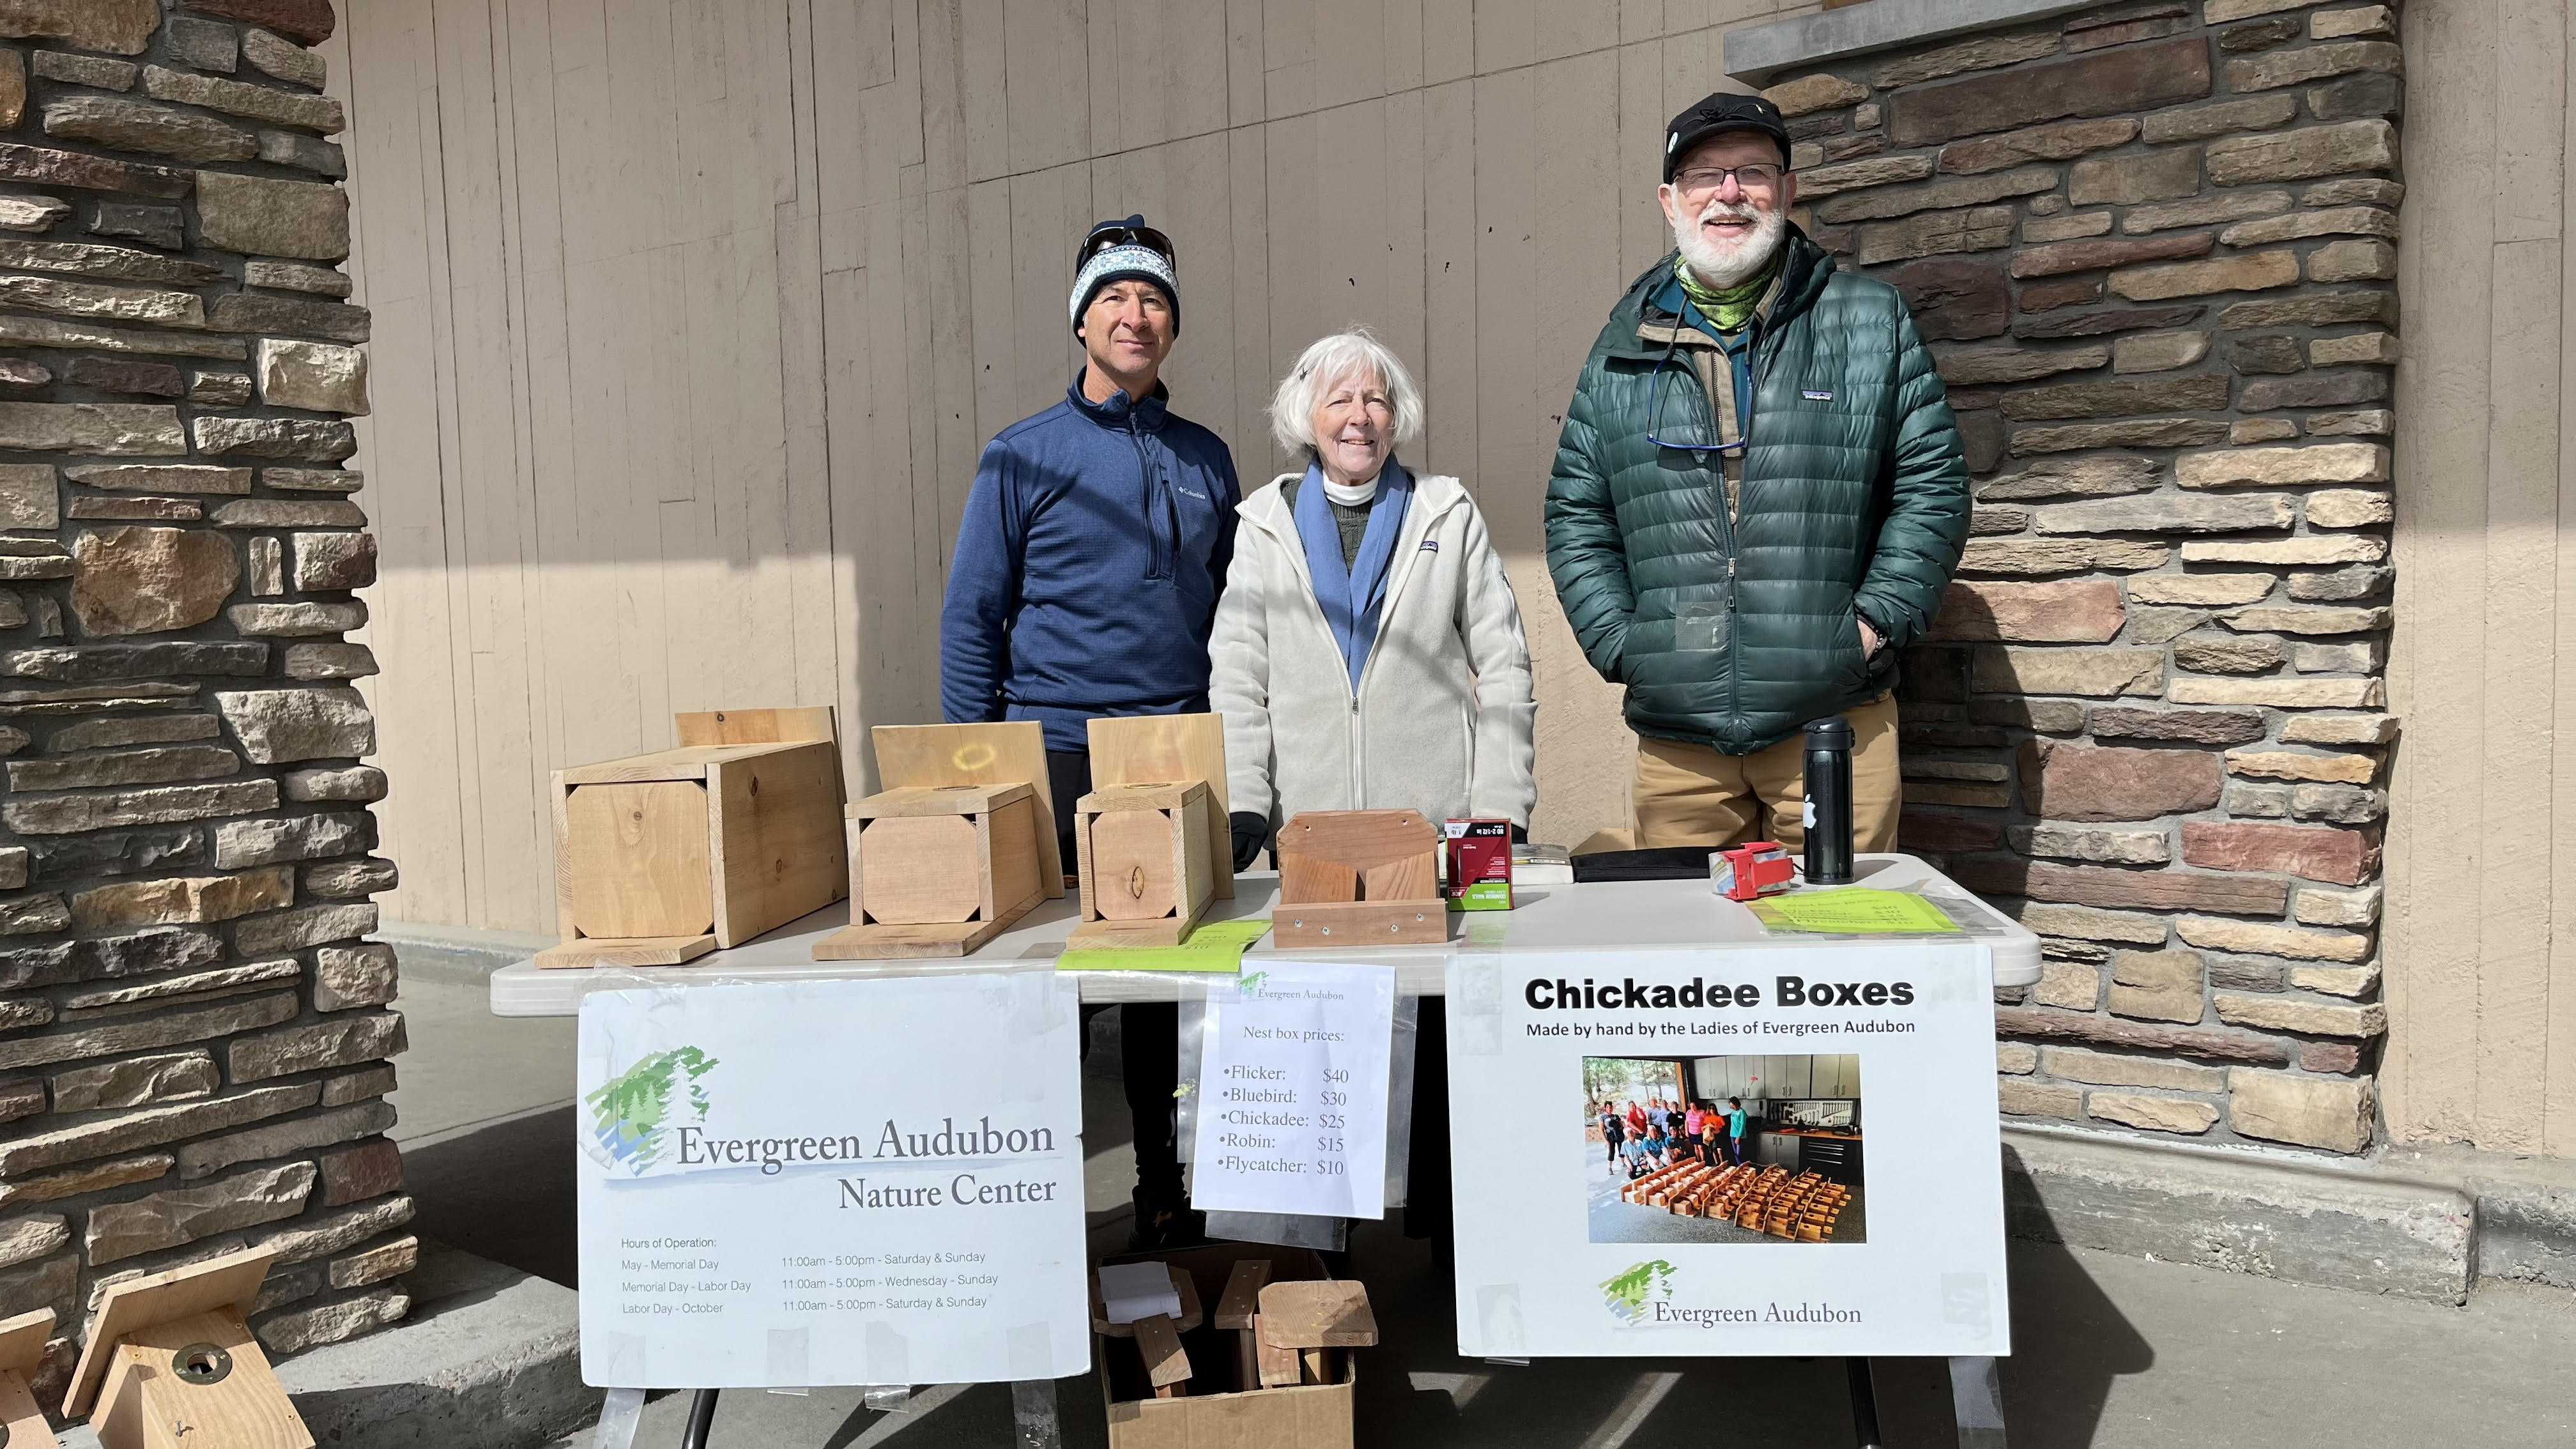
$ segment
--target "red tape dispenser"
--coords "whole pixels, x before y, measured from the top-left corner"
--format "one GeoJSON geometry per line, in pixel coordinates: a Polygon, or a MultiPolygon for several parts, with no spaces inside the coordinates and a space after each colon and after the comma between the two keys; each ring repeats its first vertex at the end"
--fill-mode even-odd
{"type": "Polygon", "coordinates": [[[1738,847],[1715,852],[1713,877],[1717,891],[1732,900],[1746,901],[1787,891],[1794,885],[1795,865],[1787,848],[1773,841],[1752,841],[1738,847]]]}

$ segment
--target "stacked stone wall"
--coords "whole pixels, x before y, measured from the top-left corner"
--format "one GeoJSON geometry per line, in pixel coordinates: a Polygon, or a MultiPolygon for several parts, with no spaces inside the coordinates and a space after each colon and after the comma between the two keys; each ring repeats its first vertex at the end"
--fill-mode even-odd
{"type": "Polygon", "coordinates": [[[278,1251],[252,1322],[271,1352],[289,1352],[399,1319],[416,1250],[386,1096],[404,1040],[390,948],[364,941],[395,867],[375,855],[373,721],[350,681],[376,672],[369,650],[342,637],[362,624],[377,552],[345,461],[366,402],[367,312],[351,304],[340,103],[321,94],[332,10],[311,0],[0,0],[0,757],[0,1316],[51,1306],[59,1324],[38,1389],[51,1403],[103,1286],[254,1244],[278,1251]]]}
{"type": "Polygon", "coordinates": [[[2401,55],[2388,6],[2213,0],[2122,5],[1856,60],[1772,85],[1796,141],[1802,221],[1845,264],[1901,288],[1940,359],[1977,483],[1973,538],[1934,632],[1904,660],[1905,843],[2012,910],[2046,942],[2045,980],[1999,1005],[2001,1100],[2006,1114],[2204,1140],[2250,1139],[2355,1153],[2374,1140],[2373,1065],[2386,1028],[2376,938],[2385,772],[2399,722],[2384,712],[2399,146],[2401,55]]]}

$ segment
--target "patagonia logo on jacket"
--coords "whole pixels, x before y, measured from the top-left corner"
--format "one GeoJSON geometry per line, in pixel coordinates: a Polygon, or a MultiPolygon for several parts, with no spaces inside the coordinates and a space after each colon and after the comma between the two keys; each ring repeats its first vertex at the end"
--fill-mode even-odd
{"type": "Polygon", "coordinates": [[[1421,543],[1418,551],[1439,552],[1439,542],[1435,539],[1425,538],[1421,543]]]}

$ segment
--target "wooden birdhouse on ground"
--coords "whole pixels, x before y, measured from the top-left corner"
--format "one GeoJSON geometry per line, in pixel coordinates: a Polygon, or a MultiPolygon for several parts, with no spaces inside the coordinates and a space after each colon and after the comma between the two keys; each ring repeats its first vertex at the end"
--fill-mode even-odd
{"type": "Polygon", "coordinates": [[[1198,1328],[1203,1321],[1203,1308],[1191,1274],[1177,1266],[1165,1266],[1179,1307],[1177,1314],[1155,1314],[1127,1322],[1113,1322],[1110,1317],[1099,1271],[1090,1274],[1092,1329],[1103,1338],[1133,1340],[1146,1383],[1158,1400],[1186,1397],[1195,1372],[1179,1336],[1198,1328]]]}
{"type": "Polygon", "coordinates": [[[848,887],[841,828],[842,784],[829,707],[682,714],[675,717],[680,748],[553,772],[558,913],[564,943],[536,956],[539,967],[670,966],[741,943],[840,899],[848,887]]]}
{"type": "Polygon", "coordinates": [[[1350,1280],[1311,1279],[1269,1284],[1258,1289],[1254,1330],[1263,1386],[1332,1384],[1343,1380],[1340,1351],[1377,1344],[1378,1332],[1364,1285],[1350,1280]]]}
{"type": "Polygon", "coordinates": [[[1273,943],[1280,949],[1344,948],[1392,944],[1440,944],[1447,940],[1448,912],[1437,881],[1438,831],[1416,811],[1398,810],[1300,813],[1280,831],[1276,848],[1280,871],[1280,896],[1273,923],[1273,943]]]}
{"type": "Polygon", "coordinates": [[[59,1443],[29,1386],[28,1377],[39,1369],[56,1320],[52,1308],[41,1308],[0,1321],[0,1445],[8,1449],[56,1449],[59,1443]]]}
{"type": "MultiPolygon", "coordinates": [[[[258,1247],[115,1284],[102,1292],[62,1410],[66,1420],[88,1415],[103,1449],[176,1449],[197,1445],[227,1449],[313,1449],[314,1441],[245,1321],[276,1252],[258,1247]]],[[[13,1424],[9,1446],[18,1444],[13,1424]]]]}

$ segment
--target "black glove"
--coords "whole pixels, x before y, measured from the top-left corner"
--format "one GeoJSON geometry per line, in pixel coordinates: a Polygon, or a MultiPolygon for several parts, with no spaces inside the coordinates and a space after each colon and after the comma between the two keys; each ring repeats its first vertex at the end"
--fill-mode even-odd
{"type": "Polygon", "coordinates": [[[1238,871],[1249,870],[1259,854],[1270,842],[1271,830],[1267,815],[1250,812],[1233,812],[1230,816],[1234,868],[1238,871]]]}

